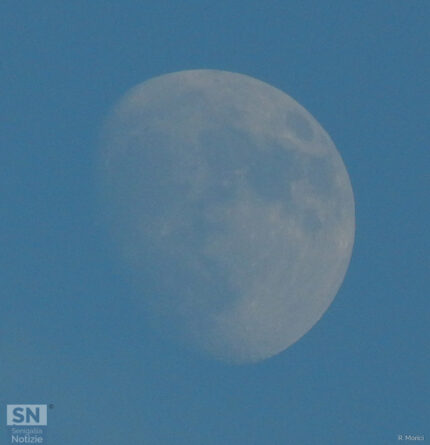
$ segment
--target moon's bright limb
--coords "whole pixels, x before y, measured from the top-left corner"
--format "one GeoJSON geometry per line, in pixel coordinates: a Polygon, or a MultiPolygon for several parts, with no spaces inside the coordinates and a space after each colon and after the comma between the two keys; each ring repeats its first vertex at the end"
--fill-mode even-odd
{"type": "Polygon", "coordinates": [[[164,75],[142,83],[128,92],[115,108],[107,121],[101,158],[103,187],[119,246],[137,278],[142,295],[157,326],[218,358],[234,362],[251,362],[267,358],[284,350],[300,338],[317,322],[333,300],[344,278],[352,252],[355,224],[353,193],[347,171],[330,137],[310,114],[288,95],[258,80],[241,74],[212,70],[191,70],[164,75]]]}

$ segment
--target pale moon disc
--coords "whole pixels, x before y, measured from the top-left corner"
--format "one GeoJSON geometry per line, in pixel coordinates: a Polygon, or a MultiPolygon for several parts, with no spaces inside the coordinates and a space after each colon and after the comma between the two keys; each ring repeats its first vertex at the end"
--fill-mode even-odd
{"type": "Polygon", "coordinates": [[[178,340],[213,357],[235,363],[255,362],[272,356],[286,349],[310,330],[331,304],[343,280],[350,261],[354,238],[355,216],[353,192],[346,168],[330,137],[305,109],[285,93],[263,82],[242,74],[215,70],[190,70],[163,75],[144,82],[129,91],[112,110],[104,127],[100,157],[101,189],[113,235],[127,269],[131,272],[149,320],[160,335],[178,340]]]}

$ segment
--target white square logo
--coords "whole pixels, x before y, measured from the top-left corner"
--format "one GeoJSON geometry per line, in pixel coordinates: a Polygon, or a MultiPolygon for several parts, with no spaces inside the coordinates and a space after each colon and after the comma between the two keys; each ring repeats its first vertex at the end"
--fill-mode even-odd
{"type": "Polygon", "coordinates": [[[47,426],[47,405],[7,405],[7,426],[47,426]]]}

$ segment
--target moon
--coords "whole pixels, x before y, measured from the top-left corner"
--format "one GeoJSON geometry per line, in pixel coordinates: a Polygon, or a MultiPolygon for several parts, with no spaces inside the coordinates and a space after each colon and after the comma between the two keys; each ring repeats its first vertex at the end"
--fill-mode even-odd
{"type": "Polygon", "coordinates": [[[354,196],[347,170],[332,140],[311,114],[287,94],[257,79],[238,73],[204,69],[177,72],[159,76],[139,84],[124,95],[109,114],[104,125],[100,155],[100,183],[109,226],[123,262],[139,292],[148,323],[159,333],[214,358],[233,363],[250,363],[266,359],[287,349],[311,329],[332,303],[344,279],[351,257],[355,228],[354,196]]]}

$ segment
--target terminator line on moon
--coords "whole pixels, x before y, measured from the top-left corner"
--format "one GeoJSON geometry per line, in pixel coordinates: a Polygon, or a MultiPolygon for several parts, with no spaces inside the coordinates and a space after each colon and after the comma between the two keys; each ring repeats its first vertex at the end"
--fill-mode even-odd
{"type": "Polygon", "coordinates": [[[237,363],[255,362],[272,356],[286,349],[310,330],[331,304],[345,276],[352,250],[355,226],[354,199],[349,177],[341,158],[329,136],[305,109],[285,93],[263,82],[245,75],[217,70],[190,70],[159,76],[143,83],[130,90],[114,108],[106,122],[100,158],[102,189],[110,225],[123,259],[131,271],[152,325],[160,332],[219,359],[237,363]]]}

